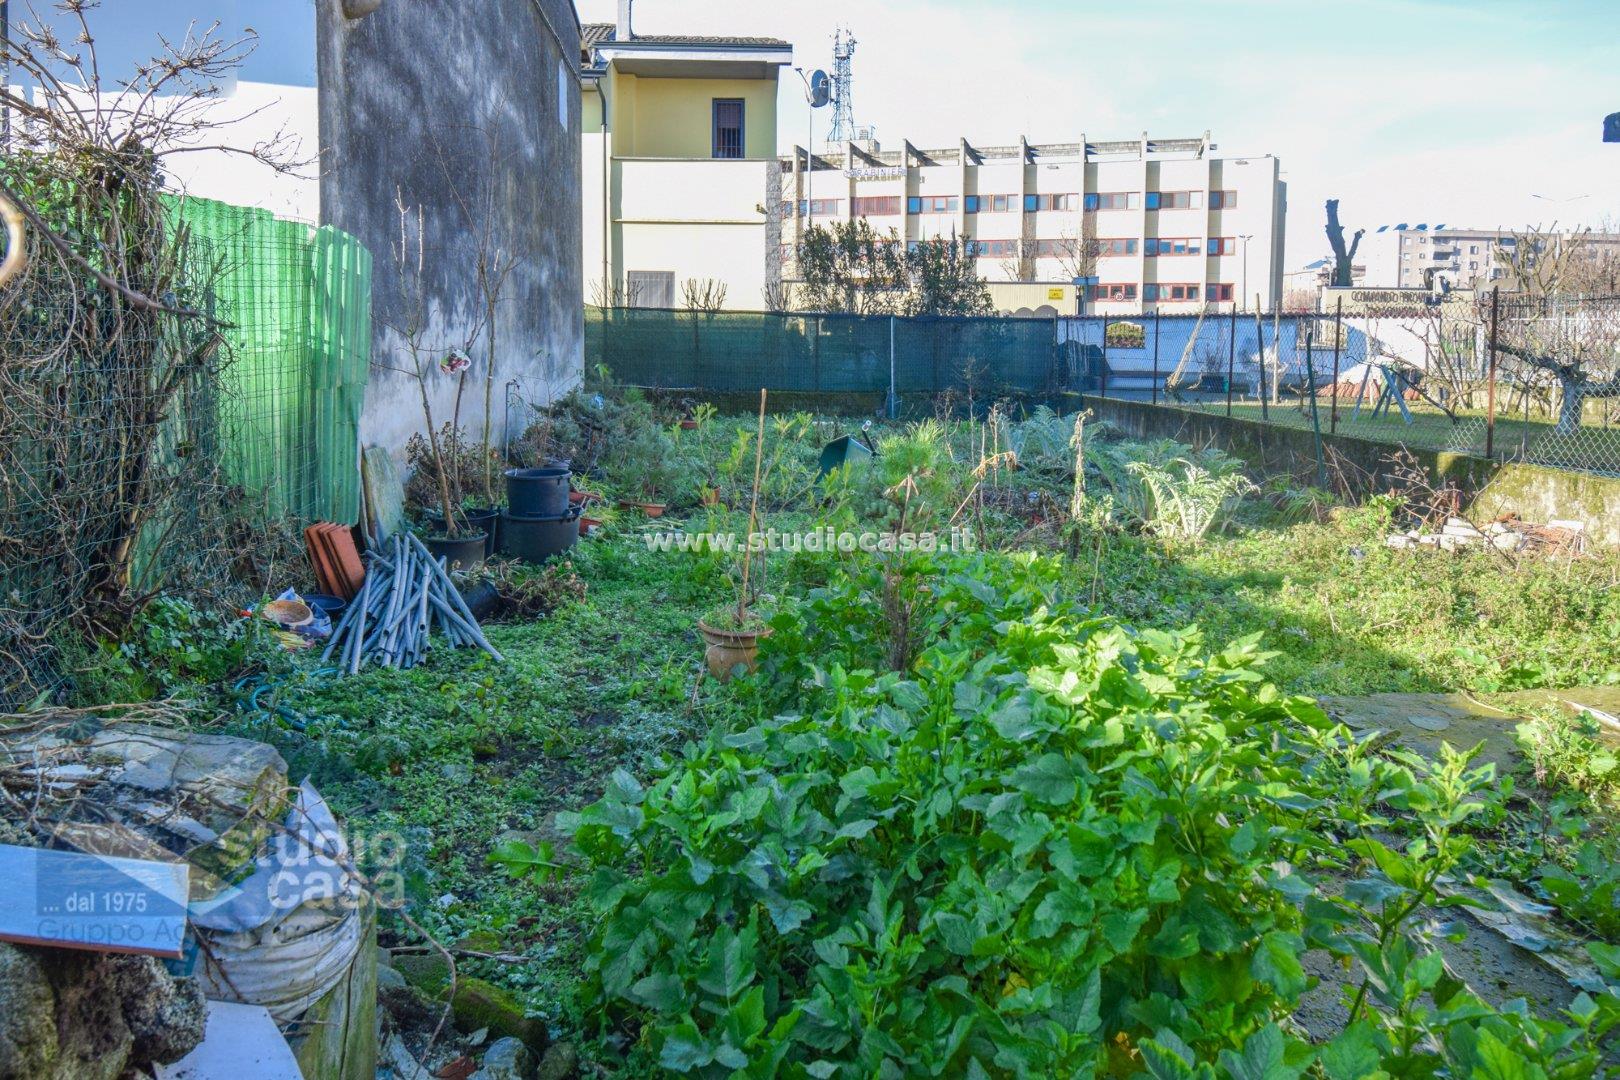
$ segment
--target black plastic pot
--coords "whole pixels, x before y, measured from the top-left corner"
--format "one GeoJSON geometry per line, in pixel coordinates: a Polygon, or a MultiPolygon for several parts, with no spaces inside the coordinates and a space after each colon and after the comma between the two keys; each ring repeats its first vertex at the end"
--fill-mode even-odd
{"type": "Polygon", "coordinates": [[[519,518],[553,518],[565,515],[569,509],[568,493],[571,474],[569,469],[557,467],[510,469],[505,474],[510,517],[519,518]]]}
{"type": "Polygon", "coordinates": [[[485,551],[485,559],[496,554],[497,526],[501,513],[498,507],[472,509],[465,512],[465,519],[469,528],[474,531],[482,530],[486,534],[485,551]]]}
{"type": "Polygon", "coordinates": [[[474,569],[484,562],[488,534],[481,531],[472,531],[463,536],[452,538],[440,536],[423,537],[423,543],[435,558],[443,556],[450,571],[474,569]]]}
{"type": "Polygon", "coordinates": [[[544,517],[523,517],[509,513],[503,514],[500,525],[500,550],[502,554],[533,563],[540,563],[571,548],[579,539],[579,509],[575,509],[560,515],[544,517]]]}
{"type": "Polygon", "coordinates": [[[323,613],[335,624],[339,620],[348,603],[342,597],[325,594],[309,594],[302,597],[304,602],[312,608],[323,613]]]}

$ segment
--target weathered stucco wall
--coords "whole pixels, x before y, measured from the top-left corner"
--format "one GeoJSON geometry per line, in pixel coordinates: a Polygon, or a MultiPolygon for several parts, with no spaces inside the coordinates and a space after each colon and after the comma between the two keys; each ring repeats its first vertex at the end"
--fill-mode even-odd
{"type": "MultiPolygon", "coordinates": [[[[422,215],[425,256],[422,341],[435,356],[470,343],[475,365],[467,375],[461,426],[476,439],[483,419],[487,340],[476,332],[483,306],[476,266],[481,237],[487,236],[514,261],[494,318],[493,419],[496,436],[503,434],[505,383],[514,378],[525,401],[544,401],[579,382],[583,352],[581,246],[579,28],[571,0],[383,0],[377,11],[356,20],[345,17],[343,0],[318,0],[317,37],[322,157],[321,219],[364,240],[375,256],[373,370],[362,421],[362,439],[399,453],[409,435],[424,427],[417,382],[397,369],[411,367],[399,332],[416,308],[408,276],[399,273],[400,202],[422,215]]],[[[438,374],[430,380],[436,423],[450,419],[457,380],[438,374]]]]}

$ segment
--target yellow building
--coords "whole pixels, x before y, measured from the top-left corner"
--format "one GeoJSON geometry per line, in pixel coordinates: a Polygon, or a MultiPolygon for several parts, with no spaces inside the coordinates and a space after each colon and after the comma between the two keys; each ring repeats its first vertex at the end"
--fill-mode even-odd
{"type": "Polygon", "coordinates": [[[617,23],[583,25],[582,59],[584,268],[587,302],[678,308],[699,297],[728,308],[758,310],[780,266],[782,170],[777,157],[776,113],[779,73],[793,58],[790,44],[771,38],[637,35],[631,26],[631,0],[620,0],[617,23]]]}

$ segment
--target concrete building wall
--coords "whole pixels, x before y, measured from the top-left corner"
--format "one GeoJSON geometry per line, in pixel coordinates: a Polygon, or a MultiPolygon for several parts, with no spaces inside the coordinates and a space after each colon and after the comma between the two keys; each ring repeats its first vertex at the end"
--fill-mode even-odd
{"type": "MultiPolygon", "coordinates": [[[[1224,156],[1206,138],[972,148],[964,142],[958,148],[887,150],[855,144],[818,152],[821,165],[812,175],[790,173],[792,160],[784,161],[784,200],[795,209],[808,191],[818,206],[809,218],[793,211],[785,234],[790,242],[807,225],[866,216],[879,231],[895,230],[906,242],[958,235],[980,243],[979,269],[987,281],[1069,288],[1088,261],[1076,255],[1089,240],[1106,241],[1090,269],[1103,290],[1088,300],[1087,311],[1100,314],[1185,313],[1212,304],[1270,310],[1281,301],[1286,199],[1277,158],[1224,156]],[[899,196],[900,213],[878,212],[870,199],[899,196]],[[978,211],[969,213],[968,197],[977,198],[978,211]],[[1027,210],[1027,197],[1039,200],[1027,210]]],[[[992,290],[1005,312],[1024,310],[1038,294],[997,287],[992,290]]]]}
{"type": "MultiPolygon", "coordinates": [[[[321,220],[358,236],[375,254],[373,372],[362,422],[362,439],[397,452],[424,425],[416,381],[397,369],[410,366],[399,330],[415,308],[395,256],[401,230],[396,193],[414,217],[420,207],[425,238],[424,325],[420,336],[434,355],[470,343],[473,359],[461,422],[475,436],[482,427],[487,345],[475,329],[481,317],[475,250],[486,229],[513,262],[494,321],[494,425],[501,430],[505,382],[515,378],[527,400],[544,400],[578,384],[583,360],[579,50],[580,29],[570,0],[417,0],[413,3],[385,2],[373,15],[347,19],[338,0],[318,0],[317,42],[322,156],[321,220]]],[[[441,375],[430,379],[436,422],[449,420],[457,380],[441,375]]]]}
{"type": "Polygon", "coordinates": [[[628,142],[621,136],[617,153],[627,157],[709,158],[712,153],[712,108],[715,99],[741,99],[744,104],[744,157],[752,159],[774,158],[776,151],[776,116],[777,86],[775,80],[733,79],[653,78],[621,75],[616,81],[620,94],[619,103],[610,107],[621,124],[629,111],[633,110],[632,137],[628,142]]]}

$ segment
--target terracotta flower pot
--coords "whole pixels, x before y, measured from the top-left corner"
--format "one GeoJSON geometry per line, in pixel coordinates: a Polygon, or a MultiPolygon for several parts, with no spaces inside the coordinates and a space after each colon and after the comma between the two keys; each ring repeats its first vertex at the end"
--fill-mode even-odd
{"type": "Polygon", "coordinates": [[[697,627],[706,644],[705,657],[709,673],[720,682],[729,682],[738,666],[750,673],[756,670],[759,641],[773,631],[768,627],[746,632],[715,629],[700,619],[697,627]]]}
{"type": "Polygon", "coordinates": [[[626,499],[622,499],[617,502],[620,509],[641,511],[650,518],[656,518],[663,515],[667,504],[648,502],[642,502],[626,499]]]}
{"type": "Polygon", "coordinates": [[[604,523],[602,520],[585,516],[581,516],[579,523],[580,535],[584,537],[588,536],[593,529],[600,528],[604,523]]]}
{"type": "Polygon", "coordinates": [[[699,426],[698,420],[688,418],[680,420],[680,427],[684,430],[696,430],[699,426]]]}
{"type": "Polygon", "coordinates": [[[605,501],[602,495],[592,492],[577,490],[571,490],[568,497],[571,505],[580,505],[588,502],[595,502],[600,503],[605,501]]]}

